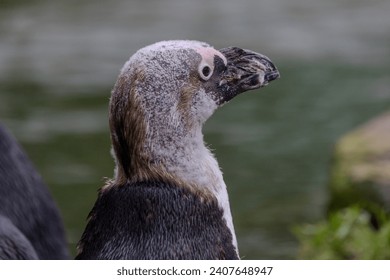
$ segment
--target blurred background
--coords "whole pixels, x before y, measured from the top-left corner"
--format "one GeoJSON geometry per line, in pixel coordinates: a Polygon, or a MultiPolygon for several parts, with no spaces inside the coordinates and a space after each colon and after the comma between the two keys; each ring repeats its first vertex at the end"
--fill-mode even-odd
{"type": "Polygon", "coordinates": [[[111,89],[124,62],[138,49],[153,42],[170,39],[194,39],[208,42],[218,48],[234,45],[262,53],[270,57],[280,70],[282,78],[263,89],[242,95],[218,111],[208,122],[204,130],[206,141],[215,152],[228,186],[240,252],[244,259],[297,259],[298,242],[291,229],[296,225],[315,222],[325,217],[328,194],[329,167],[334,144],[341,135],[390,108],[390,1],[384,0],[240,0],[195,1],[183,0],[104,1],[46,0],[0,0],[0,121],[8,126],[22,144],[52,192],[62,212],[72,254],[84,228],[86,218],[106,177],[112,177],[114,165],[111,158],[107,108],[111,89]]]}

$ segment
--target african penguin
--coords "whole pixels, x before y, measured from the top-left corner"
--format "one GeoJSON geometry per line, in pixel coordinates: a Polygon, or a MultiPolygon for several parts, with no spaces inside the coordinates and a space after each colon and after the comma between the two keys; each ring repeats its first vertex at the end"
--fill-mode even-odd
{"type": "Polygon", "coordinates": [[[242,92],[262,87],[279,77],[279,72],[270,60],[265,56],[251,51],[233,47],[217,50],[206,43],[195,41],[163,41],[140,49],[125,64],[112,91],[110,102],[109,123],[116,167],[114,177],[100,191],[96,202],[89,215],[87,225],[79,243],[77,259],[238,259],[239,255],[228,198],[227,190],[218,163],[203,141],[202,126],[215,110],[242,92]]]}
{"type": "Polygon", "coordinates": [[[64,227],[58,208],[42,179],[16,140],[6,128],[0,124],[0,259],[69,259],[69,255],[64,227]]]}

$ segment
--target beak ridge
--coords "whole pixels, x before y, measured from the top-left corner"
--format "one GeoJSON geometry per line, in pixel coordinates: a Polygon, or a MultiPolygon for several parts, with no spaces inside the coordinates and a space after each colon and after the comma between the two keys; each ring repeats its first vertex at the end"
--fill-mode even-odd
{"type": "Polygon", "coordinates": [[[227,58],[227,69],[222,81],[221,84],[227,84],[227,86],[234,88],[237,92],[236,94],[250,90],[266,86],[270,82],[280,77],[280,74],[276,67],[270,59],[264,55],[248,50],[243,49],[236,47],[230,47],[219,50],[227,58]]]}

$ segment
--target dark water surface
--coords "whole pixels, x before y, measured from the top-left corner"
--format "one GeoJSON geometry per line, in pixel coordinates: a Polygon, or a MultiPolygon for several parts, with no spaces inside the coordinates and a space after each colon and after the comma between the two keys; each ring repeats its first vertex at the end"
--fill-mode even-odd
{"type": "Polygon", "coordinates": [[[303,0],[273,1],[117,1],[96,2],[92,1],[35,1],[25,3],[6,1],[0,3],[0,118],[14,133],[22,143],[53,193],[63,214],[72,251],[84,228],[85,219],[96,198],[97,190],[113,172],[107,121],[107,106],[111,88],[125,60],[140,47],[159,40],[184,38],[204,40],[220,47],[235,45],[261,52],[272,58],[283,77],[264,89],[239,96],[220,110],[210,119],[205,128],[205,139],[214,151],[223,170],[226,183],[229,189],[231,204],[241,254],[247,259],[275,259],[296,258],[297,243],[291,232],[291,227],[296,224],[315,221],[323,217],[327,198],[326,184],[333,143],[344,133],[390,107],[390,22],[388,1],[308,1],[303,0]]]}

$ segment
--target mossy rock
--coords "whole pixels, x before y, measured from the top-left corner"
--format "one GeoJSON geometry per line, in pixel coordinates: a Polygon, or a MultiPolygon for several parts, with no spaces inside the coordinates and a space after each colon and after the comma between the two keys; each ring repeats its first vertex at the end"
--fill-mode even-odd
{"type": "Polygon", "coordinates": [[[331,168],[330,181],[329,185],[330,191],[330,196],[329,211],[331,212],[348,206],[357,204],[370,211],[378,207],[384,208],[390,214],[390,112],[384,114],[342,137],[336,145],[331,168]]]}

